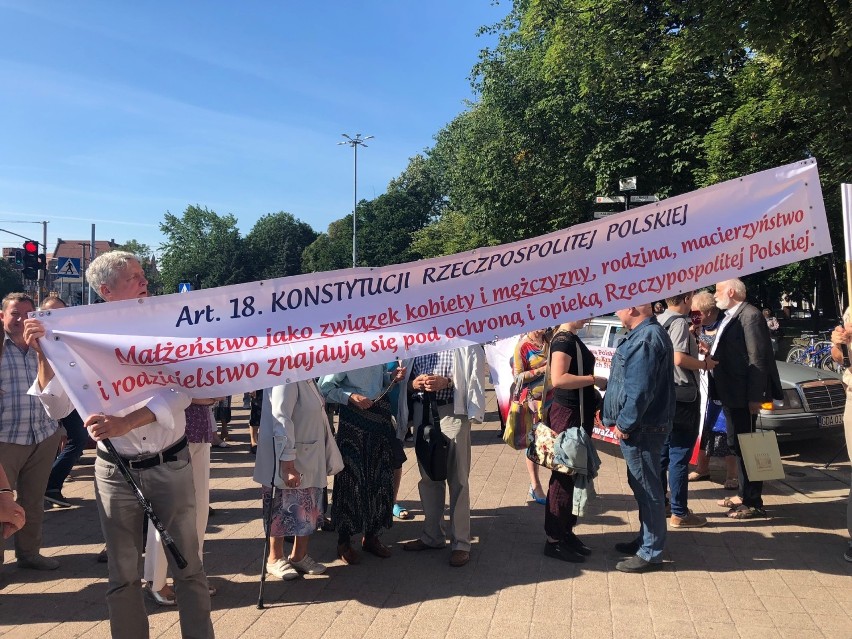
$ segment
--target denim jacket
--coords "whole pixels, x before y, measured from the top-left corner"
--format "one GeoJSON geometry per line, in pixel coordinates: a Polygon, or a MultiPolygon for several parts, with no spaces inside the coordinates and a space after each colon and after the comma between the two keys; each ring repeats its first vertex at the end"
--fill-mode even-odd
{"type": "Polygon", "coordinates": [[[674,367],[672,342],[665,330],[660,326],[655,317],[650,317],[631,330],[626,339],[618,346],[612,359],[611,370],[603,405],[602,420],[606,426],[617,426],[623,432],[666,433],[670,431],[675,410],[674,367]]]}
{"type": "Polygon", "coordinates": [[[572,513],[577,516],[584,516],[587,502],[596,496],[593,480],[597,477],[601,462],[598,454],[592,442],[591,438],[584,429],[580,428],[568,428],[557,436],[554,446],[554,463],[570,467],[575,471],[572,476],[574,483],[572,513]]]}

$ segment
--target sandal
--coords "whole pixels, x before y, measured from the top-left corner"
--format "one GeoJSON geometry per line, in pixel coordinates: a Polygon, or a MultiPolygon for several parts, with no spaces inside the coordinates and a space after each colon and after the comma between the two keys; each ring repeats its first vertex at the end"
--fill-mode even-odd
{"type": "Polygon", "coordinates": [[[692,482],[705,481],[710,479],[710,473],[701,473],[693,471],[688,474],[687,481],[692,482]]]}
{"type": "Polygon", "coordinates": [[[408,520],[412,518],[412,516],[407,509],[403,507],[399,504],[394,504],[393,509],[393,516],[401,520],[408,520]]]}
{"type": "Polygon", "coordinates": [[[546,495],[543,497],[538,497],[534,489],[531,485],[529,488],[529,493],[530,498],[534,500],[538,504],[543,505],[547,505],[547,500],[546,495]]]}
{"type": "Polygon", "coordinates": [[[734,501],[734,499],[727,497],[723,499],[716,502],[718,506],[723,507],[730,509],[734,509],[739,507],[743,505],[741,501],[734,501]]]}
{"type": "Polygon", "coordinates": [[[724,485],[724,489],[729,490],[739,490],[739,485],[738,478],[730,478],[725,481],[724,485]]]}
{"type": "Polygon", "coordinates": [[[766,517],[766,513],[763,508],[755,507],[749,507],[741,504],[730,511],[727,515],[728,518],[739,520],[752,519],[758,517],[766,517]]]}

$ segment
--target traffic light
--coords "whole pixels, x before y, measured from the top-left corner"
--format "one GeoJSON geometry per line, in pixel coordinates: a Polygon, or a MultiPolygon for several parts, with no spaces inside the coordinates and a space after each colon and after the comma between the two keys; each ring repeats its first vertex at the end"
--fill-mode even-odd
{"type": "Polygon", "coordinates": [[[24,252],[19,249],[18,248],[15,252],[14,259],[14,263],[16,267],[22,267],[23,263],[23,253],[24,252]]]}
{"type": "Polygon", "coordinates": [[[23,246],[24,251],[23,260],[23,267],[22,274],[25,279],[34,280],[38,278],[39,259],[38,258],[38,243],[28,239],[23,246]]]}

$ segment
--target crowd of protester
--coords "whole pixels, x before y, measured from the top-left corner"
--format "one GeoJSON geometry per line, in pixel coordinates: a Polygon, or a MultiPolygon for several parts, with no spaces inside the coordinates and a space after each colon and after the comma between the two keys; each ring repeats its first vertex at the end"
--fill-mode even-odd
{"type": "MultiPolygon", "coordinates": [[[[675,295],[656,308],[649,303],[617,311],[625,336],[614,352],[609,379],[595,374],[595,356],[581,338],[586,319],[521,334],[509,366],[530,422],[544,421],[556,436],[569,434],[591,449],[594,423],[610,428],[626,461],[628,482],[638,505],[640,527],[633,538],[615,546],[625,557],[615,568],[633,574],[660,568],[669,529],[704,527],[708,520],[688,507],[689,484],[709,480],[710,458],[725,459],[724,489],[732,492],[718,502],[732,521],[765,517],[761,482],[749,479],[736,435],[752,431],[761,406],[781,397],[774,355],[779,321],[748,303],[743,282],[731,279],[708,291],[675,295]],[[691,472],[688,464],[697,446],[697,464],[691,472]]],[[[361,564],[361,551],[386,560],[394,554],[381,537],[396,519],[412,518],[397,499],[407,440],[415,438],[420,476],[418,486],[424,520],[420,536],[401,545],[404,551],[450,550],[444,561],[458,569],[469,563],[472,547],[470,500],[471,422],[485,419],[485,359],[483,346],[476,345],[258,390],[246,396],[260,510],[268,543],[264,573],[285,581],[327,570],[309,554],[310,536],[320,528],[338,533],[337,556],[345,565],[361,564]],[[418,455],[438,428],[448,448],[446,469],[437,477],[418,455]],[[328,477],[333,477],[331,505],[328,501],[328,477]]],[[[109,561],[107,601],[114,637],[148,636],[142,596],[179,609],[183,637],[213,637],[209,598],[217,593],[208,583],[203,566],[204,535],[209,512],[210,446],[228,447],[232,422],[231,398],[191,399],[181,393],[165,392],[116,415],[78,416],[37,342],[45,333],[41,321],[25,318],[36,307],[29,296],[15,292],[2,300],[4,335],[0,357],[0,517],[4,539],[12,536],[19,568],[56,571],[60,562],[40,553],[44,507],[70,507],[61,487],[88,442],[109,439],[137,477],[144,477],[146,496],[182,550],[188,565],[179,566],[152,525],[142,537],[145,514],[106,449],[98,445],[95,469],[96,499],[109,561]]],[[[528,459],[529,498],[544,506],[544,555],[579,564],[594,551],[573,532],[578,520],[578,495],[594,488],[573,474],[543,469],[528,459]]],[[[107,303],[147,295],[147,283],[135,256],[116,250],[94,260],[86,273],[92,286],[107,303]]],[[[832,336],[834,358],[841,362],[852,339],[852,313],[848,310],[832,336]]],[[[41,309],[62,313],[62,300],[49,297],[41,309]]],[[[847,401],[846,436],[851,439],[852,409],[847,401]]],[[[852,495],[848,523],[852,537],[852,495]]]]}

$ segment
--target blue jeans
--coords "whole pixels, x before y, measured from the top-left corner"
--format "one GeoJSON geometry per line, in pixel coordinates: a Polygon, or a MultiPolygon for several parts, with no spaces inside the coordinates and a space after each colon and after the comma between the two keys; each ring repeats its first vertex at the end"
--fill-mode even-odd
{"type": "Polygon", "coordinates": [[[696,439],[696,433],[691,431],[672,431],[666,440],[661,453],[661,483],[664,493],[667,485],[670,489],[670,500],[672,513],[680,518],[688,515],[688,465],[696,439]]]}
{"type": "Polygon", "coordinates": [[[658,563],[662,561],[661,557],[665,542],[667,527],[665,508],[665,495],[660,477],[661,461],[661,451],[668,435],[664,433],[650,433],[632,432],[628,439],[620,441],[621,450],[627,465],[628,481],[638,505],[640,525],[640,532],[636,539],[640,546],[637,556],[652,563],[658,563]]]}
{"type": "Polygon", "coordinates": [[[60,420],[60,424],[65,428],[68,437],[66,445],[54,461],[47,484],[47,492],[61,491],[62,487],[72,468],[79,460],[83,453],[88,440],[88,433],[77,411],[73,411],[68,416],[60,420]]]}

